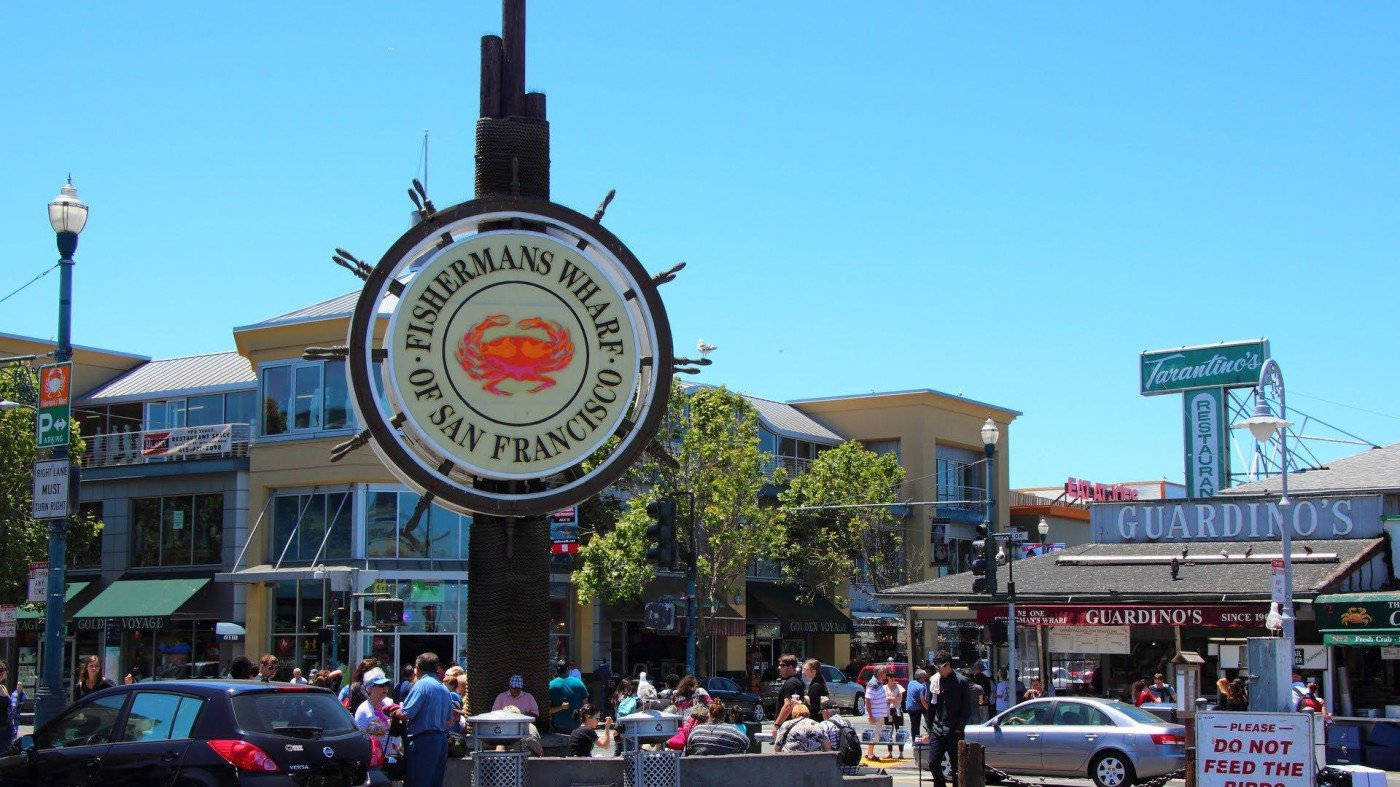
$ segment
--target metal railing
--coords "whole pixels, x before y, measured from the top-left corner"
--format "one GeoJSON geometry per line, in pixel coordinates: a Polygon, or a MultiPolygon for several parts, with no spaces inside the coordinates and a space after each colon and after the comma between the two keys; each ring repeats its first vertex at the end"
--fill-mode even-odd
{"type": "Polygon", "coordinates": [[[790,456],[778,455],[774,455],[764,469],[768,472],[772,472],[776,467],[781,466],[785,468],[789,476],[797,475],[805,472],[810,469],[812,460],[790,456]]]}
{"type": "Polygon", "coordinates": [[[236,423],[143,430],[132,430],[86,436],[86,451],[80,463],[84,468],[95,468],[220,458],[245,458],[249,456],[250,424],[236,423]]]}

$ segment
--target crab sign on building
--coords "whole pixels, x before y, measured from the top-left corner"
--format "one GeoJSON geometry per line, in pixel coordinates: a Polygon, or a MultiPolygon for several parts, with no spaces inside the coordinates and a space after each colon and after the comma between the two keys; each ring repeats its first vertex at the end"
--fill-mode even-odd
{"type": "Polygon", "coordinates": [[[676,364],[667,319],[655,285],[671,274],[651,278],[621,242],[594,220],[548,201],[521,197],[496,197],[468,201],[440,212],[427,210],[372,269],[360,262],[366,281],[349,328],[348,365],[357,413],[377,451],[404,482],[448,506],[464,512],[519,516],[546,514],[582,501],[614,481],[652,441],[662,416],[676,364]],[[378,317],[391,315],[382,333],[378,317]]]}

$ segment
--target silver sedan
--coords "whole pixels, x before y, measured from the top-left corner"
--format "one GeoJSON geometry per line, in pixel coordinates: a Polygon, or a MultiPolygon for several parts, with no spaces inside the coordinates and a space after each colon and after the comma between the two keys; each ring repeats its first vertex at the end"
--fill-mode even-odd
{"type": "Polygon", "coordinates": [[[1140,779],[1149,779],[1185,767],[1185,730],[1182,725],[1169,723],[1132,705],[1100,699],[1055,697],[1026,701],[978,725],[966,726],[965,740],[984,745],[986,766],[1011,774],[1052,775],[1092,779],[1098,787],[1125,787],[1140,779]]]}

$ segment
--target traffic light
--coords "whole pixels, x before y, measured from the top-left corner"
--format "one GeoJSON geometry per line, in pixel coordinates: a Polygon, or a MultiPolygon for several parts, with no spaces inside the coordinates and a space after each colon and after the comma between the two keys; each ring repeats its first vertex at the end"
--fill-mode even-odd
{"type": "Polygon", "coordinates": [[[976,527],[977,537],[972,543],[973,555],[971,570],[974,576],[972,589],[975,594],[987,594],[995,597],[997,589],[996,572],[997,563],[995,555],[997,542],[991,536],[986,525],[980,524],[976,527]]]}
{"type": "Polygon", "coordinates": [[[649,504],[646,510],[649,517],[653,520],[646,528],[647,549],[646,553],[648,561],[661,568],[670,570],[674,568],[676,556],[676,534],[675,529],[676,507],[674,500],[660,499],[649,504]]]}

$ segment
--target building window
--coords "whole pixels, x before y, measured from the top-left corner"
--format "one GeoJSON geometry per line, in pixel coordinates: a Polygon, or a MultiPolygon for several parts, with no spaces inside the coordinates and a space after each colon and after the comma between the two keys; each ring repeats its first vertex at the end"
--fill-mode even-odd
{"type": "Polygon", "coordinates": [[[224,506],[222,494],[199,495],[132,499],[132,565],[136,567],[216,564],[221,562],[222,534],[224,506]]]}
{"type": "Polygon", "coordinates": [[[256,393],[250,390],[227,393],[206,394],[144,403],[144,430],[161,430],[192,426],[251,423],[254,416],[256,393]]]}
{"type": "Polygon", "coordinates": [[[352,499],[348,491],[310,494],[278,494],[274,501],[271,553],[272,562],[306,562],[315,559],[319,551],[321,563],[331,559],[347,559],[351,557],[352,526],[352,499]]]}
{"type": "Polygon", "coordinates": [[[343,360],[269,365],[261,369],[261,396],[263,403],[262,435],[270,435],[347,428],[349,424],[349,389],[343,360]]]}
{"type": "Polygon", "coordinates": [[[936,471],[937,483],[937,500],[950,501],[948,507],[968,510],[981,509],[986,498],[983,483],[984,468],[982,464],[983,456],[978,452],[966,449],[939,445],[937,449],[936,471]]]}
{"type": "MultiPolygon", "coordinates": [[[[277,582],[273,596],[272,650],[279,660],[278,680],[289,680],[292,667],[301,667],[304,674],[328,661],[329,644],[323,653],[316,636],[320,627],[330,625],[330,612],[326,602],[327,590],[324,580],[291,580],[277,582]]],[[[339,652],[342,656],[348,652],[348,636],[343,636],[339,652]]],[[[334,593],[331,602],[339,601],[334,593]]]]}
{"type": "Polygon", "coordinates": [[[433,505],[414,524],[410,520],[420,498],[416,493],[376,489],[369,491],[365,533],[366,541],[365,556],[371,558],[447,559],[466,559],[468,552],[469,529],[472,519],[433,505]]]}
{"type": "Polygon", "coordinates": [[[901,457],[900,444],[900,440],[897,438],[893,439],[879,440],[869,440],[861,441],[863,446],[869,451],[878,455],[892,454],[898,462],[901,457]]]}

